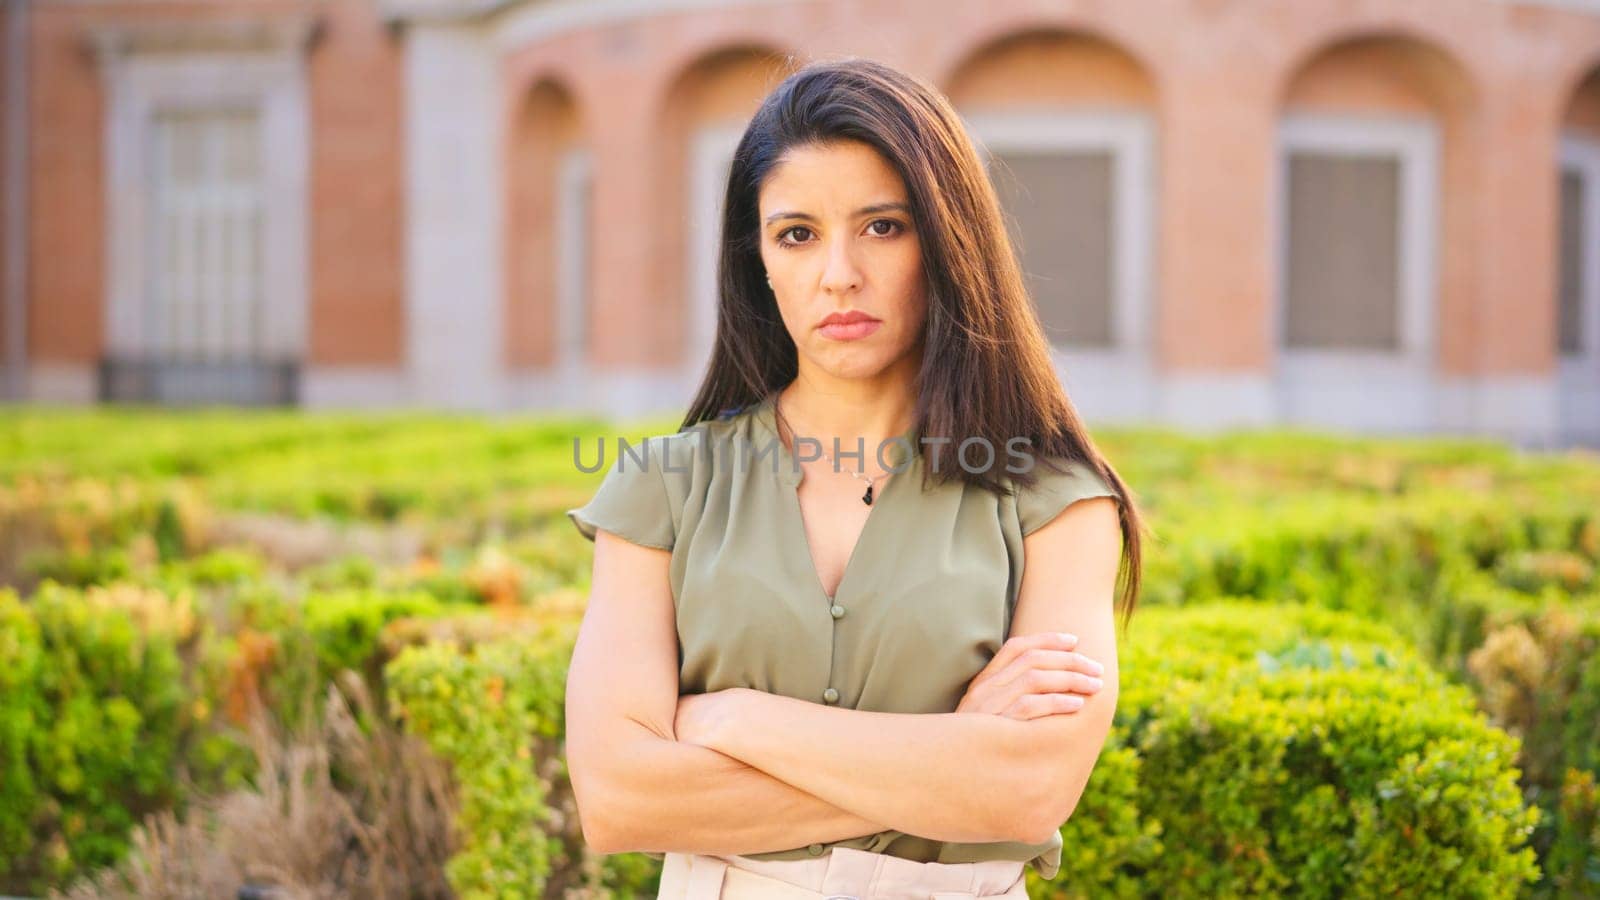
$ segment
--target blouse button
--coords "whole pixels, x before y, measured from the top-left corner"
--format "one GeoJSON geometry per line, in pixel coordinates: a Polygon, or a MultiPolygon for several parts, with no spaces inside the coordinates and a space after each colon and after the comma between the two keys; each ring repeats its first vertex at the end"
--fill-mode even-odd
{"type": "Polygon", "coordinates": [[[836,689],[829,687],[823,692],[823,699],[829,704],[837,702],[839,695],[836,689]]]}
{"type": "Polygon", "coordinates": [[[838,619],[842,617],[845,613],[845,609],[841,605],[835,604],[831,606],[830,612],[833,618],[838,619]]]}
{"type": "Polygon", "coordinates": [[[819,843],[814,843],[808,846],[808,852],[813,856],[819,856],[823,851],[823,845],[819,843]]]}

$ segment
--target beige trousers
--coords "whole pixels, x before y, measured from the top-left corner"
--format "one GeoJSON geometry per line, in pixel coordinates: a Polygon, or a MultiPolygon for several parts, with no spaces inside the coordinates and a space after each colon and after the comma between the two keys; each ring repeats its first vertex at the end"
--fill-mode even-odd
{"type": "Polygon", "coordinates": [[[970,863],[921,862],[884,854],[835,846],[818,858],[794,860],[755,860],[736,855],[712,855],[666,852],[657,900],[972,900],[976,898],[1027,898],[1024,862],[993,860],[970,863]]]}

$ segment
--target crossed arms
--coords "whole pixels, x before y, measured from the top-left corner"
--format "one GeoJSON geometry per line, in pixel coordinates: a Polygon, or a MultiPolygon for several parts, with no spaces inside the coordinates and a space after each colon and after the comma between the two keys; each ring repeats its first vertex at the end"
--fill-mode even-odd
{"type": "Polygon", "coordinates": [[[678,739],[679,704],[675,620],[668,579],[669,551],[636,545],[603,530],[596,537],[591,595],[573,653],[566,692],[567,760],[585,841],[602,854],[633,851],[752,854],[832,841],[892,829],[944,841],[1045,841],[1074,810],[1111,726],[1117,695],[1116,647],[1111,600],[1120,548],[1114,500],[1093,498],[1073,504],[1024,540],[1025,568],[1010,635],[1067,630],[1079,636],[1078,651],[1104,664],[1104,689],[1090,695],[1079,712],[1021,720],[987,713],[906,714],[851,710],[741,688],[687,699],[716,705],[702,714],[693,741],[678,739]]]}

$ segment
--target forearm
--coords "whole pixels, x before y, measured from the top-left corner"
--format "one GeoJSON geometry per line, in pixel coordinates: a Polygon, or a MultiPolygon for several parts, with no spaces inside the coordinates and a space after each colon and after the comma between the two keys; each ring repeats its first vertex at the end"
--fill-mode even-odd
{"type": "Polygon", "coordinates": [[[1026,800],[1026,773],[1035,770],[1024,743],[1023,723],[1002,716],[974,713],[912,714],[851,710],[759,691],[740,690],[732,713],[738,726],[717,729],[708,746],[817,797],[894,829],[936,840],[966,842],[1017,840],[1017,818],[1009,811],[1026,800]]]}
{"type": "Polygon", "coordinates": [[[627,762],[611,782],[610,820],[614,823],[612,852],[638,851],[741,854],[783,850],[815,842],[827,842],[883,831],[886,827],[823,800],[747,764],[708,747],[675,741],[643,728],[621,756],[627,762]]]}

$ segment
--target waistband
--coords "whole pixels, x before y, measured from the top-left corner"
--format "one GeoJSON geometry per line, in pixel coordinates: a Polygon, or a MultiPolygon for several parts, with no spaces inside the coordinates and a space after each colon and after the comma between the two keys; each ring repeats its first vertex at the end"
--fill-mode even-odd
{"type": "Polygon", "coordinates": [[[754,860],[736,855],[665,853],[657,900],[879,900],[976,900],[980,898],[1027,898],[1024,862],[997,860],[963,863],[920,862],[887,854],[834,846],[822,858],[793,860],[754,860]]]}

